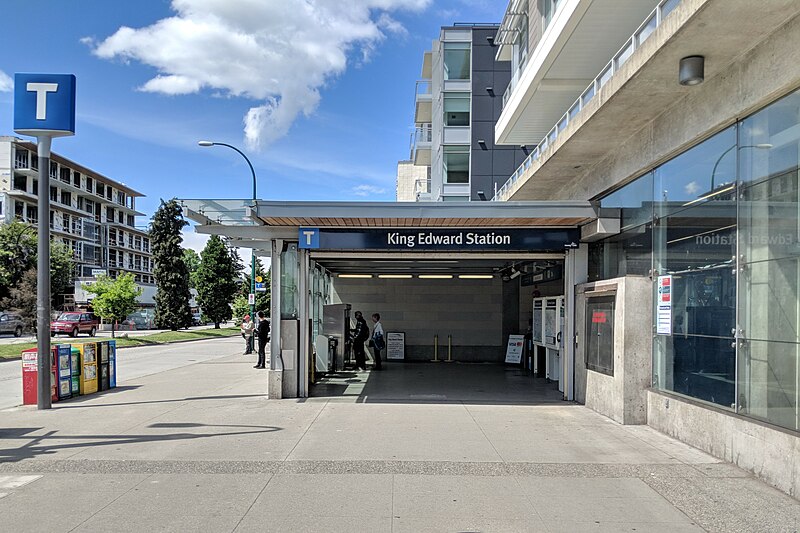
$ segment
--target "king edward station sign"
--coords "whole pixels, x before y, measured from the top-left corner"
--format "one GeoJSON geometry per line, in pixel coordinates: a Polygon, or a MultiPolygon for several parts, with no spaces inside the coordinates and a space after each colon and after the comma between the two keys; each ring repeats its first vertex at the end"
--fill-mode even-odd
{"type": "Polygon", "coordinates": [[[520,251],[555,252],[577,246],[579,235],[578,229],[572,228],[545,229],[541,228],[521,229],[482,228],[478,229],[456,228],[397,228],[375,229],[339,229],[299,228],[299,249],[328,250],[417,251],[493,251],[497,252],[520,251]]]}

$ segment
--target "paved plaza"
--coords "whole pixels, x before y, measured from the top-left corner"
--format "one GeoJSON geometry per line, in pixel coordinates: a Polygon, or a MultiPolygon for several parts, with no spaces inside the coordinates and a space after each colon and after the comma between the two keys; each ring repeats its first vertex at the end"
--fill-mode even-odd
{"type": "MultiPolygon", "coordinates": [[[[552,384],[500,367],[488,365],[389,365],[384,373],[349,373],[331,379],[316,392],[329,395],[302,400],[269,400],[265,397],[267,371],[253,369],[254,357],[241,355],[240,338],[182,344],[172,356],[184,360],[183,366],[165,365],[152,373],[130,372],[114,391],[56,404],[49,412],[21,406],[0,411],[0,514],[4,531],[303,531],[346,532],[689,531],[797,531],[800,526],[800,503],[737,468],[643,426],[622,426],[584,407],[558,400],[552,384]]],[[[136,363],[135,351],[121,351],[120,376],[136,363]]]]}

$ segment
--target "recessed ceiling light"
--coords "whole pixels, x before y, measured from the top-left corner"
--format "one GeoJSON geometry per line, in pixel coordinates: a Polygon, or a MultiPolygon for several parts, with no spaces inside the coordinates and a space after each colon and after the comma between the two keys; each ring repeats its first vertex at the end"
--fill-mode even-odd
{"type": "Polygon", "coordinates": [[[409,279],[413,277],[412,275],[408,274],[382,274],[378,275],[379,278],[388,279],[409,279]]]}
{"type": "Polygon", "coordinates": [[[436,274],[423,274],[418,276],[421,279],[452,279],[454,275],[436,274]]]}
{"type": "Polygon", "coordinates": [[[362,279],[370,278],[374,277],[370,274],[338,274],[337,277],[341,278],[362,279]]]}
{"type": "Polygon", "coordinates": [[[466,275],[459,275],[458,277],[461,279],[491,279],[495,276],[488,274],[468,274],[466,275]]]}

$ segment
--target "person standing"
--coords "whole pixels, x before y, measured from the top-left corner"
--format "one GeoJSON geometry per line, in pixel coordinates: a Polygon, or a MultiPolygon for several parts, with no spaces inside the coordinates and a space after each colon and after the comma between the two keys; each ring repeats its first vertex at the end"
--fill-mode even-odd
{"type": "Polygon", "coordinates": [[[386,346],[384,331],[380,322],[380,314],[377,313],[372,314],[372,319],[375,324],[373,330],[370,343],[373,348],[374,358],[374,369],[379,371],[382,370],[382,365],[381,352],[386,346]]]}
{"type": "Polygon", "coordinates": [[[253,339],[255,328],[255,324],[251,320],[249,315],[245,315],[242,322],[240,329],[242,336],[246,343],[244,355],[252,354],[254,347],[254,339],[253,339]]]}
{"type": "Polygon", "coordinates": [[[354,314],[356,325],[352,333],[353,351],[357,369],[366,370],[366,356],[364,344],[369,338],[369,328],[365,319],[364,319],[361,311],[356,311],[354,314]]]}
{"type": "Polygon", "coordinates": [[[266,345],[269,339],[270,326],[268,320],[266,319],[263,311],[258,311],[258,317],[259,321],[257,329],[258,343],[258,361],[254,368],[265,369],[265,351],[266,345]]]}

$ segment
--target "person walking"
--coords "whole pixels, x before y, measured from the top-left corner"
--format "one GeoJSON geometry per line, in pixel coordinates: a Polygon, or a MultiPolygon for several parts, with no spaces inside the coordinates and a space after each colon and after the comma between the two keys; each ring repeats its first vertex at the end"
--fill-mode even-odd
{"type": "Polygon", "coordinates": [[[382,365],[381,352],[386,346],[384,331],[380,321],[380,314],[377,313],[372,314],[372,319],[375,325],[374,326],[370,341],[370,345],[373,347],[374,363],[374,370],[382,371],[382,365]]]}
{"type": "Polygon", "coordinates": [[[254,368],[265,369],[265,351],[266,345],[269,339],[270,325],[267,319],[266,319],[263,311],[258,311],[258,317],[259,321],[257,329],[258,343],[258,361],[254,368]]]}
{"type": "Polygon", "coordinates": [[[250,315],[245,315],[240,328],[241,334],[246,343],[244,355],[252,354],[254,347],[254,338],[255,324],[251,320],[250,315]]]}
{"type": "Polygon", "coordinates": [[[366,356],[364,344],[369,338],[369,328],[365,319],[364,319],[361,311],[356,311],[354,315],[356,322],[356,326],[352,333],[353,351],[357,369],[366,370],[366,356]]]}

